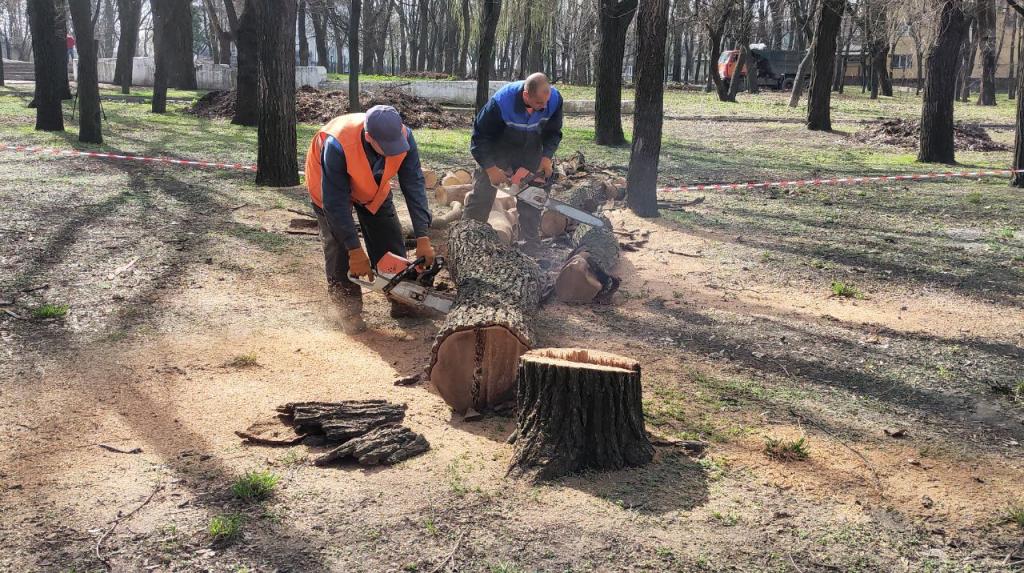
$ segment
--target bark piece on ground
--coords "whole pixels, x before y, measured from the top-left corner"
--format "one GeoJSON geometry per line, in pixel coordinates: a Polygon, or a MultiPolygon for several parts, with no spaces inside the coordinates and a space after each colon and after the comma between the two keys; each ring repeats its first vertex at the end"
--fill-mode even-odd
{"type": "Polygon", "coordinates": [[[517,385],[519,407],[514,455],[507,474],[536,482],[586,470],[612,470],[647,464],[653,457],[654,451],[644,427],[640,365],[633,359],[599,351],[575,348],[548,348],[530,351],[521,357],[517,385]]]}
{"type": "Polygon", "coordinates": [[[276,416],[272,419],[256,421],[243,431],[235,431],[235,434],[247,442],[260,445],[277,446],[288,446],[298,444],[306,438],[306,433],[298,433],[292,428],[283,424],[280,416],[276,416]]]}
{"type": "Polygon", "coordinates": [[[363,435],[380,426],[400,423],[404,418],[406,408],[405,404],[394,404],[384,400],[355,400],[338,402],[308,402],[290,403],[277,408],[284,421],[293,425],[296,432],[304,434],[324,434],[329,442],[342,442],[363,435]]]}
{"type": "Polygon", "coordinates": [[[519,356],[533,345],[532,319],[540,300],[542,276],[537,263],[518,251],[503,245],[497,233],[486,224],[473,220],[463,220],[453,224],[449,233],[448,256],[449,269],[457,288],[456,299],[433,344],[428,374],[432,383],[452,409],[461,414],[469,409],[484,412],[512,399],[519,356]]]}
{"type": "Polygon", "coordinates": [[[350,458],[362,465],[393,465],[427,451],[430,447],[425,437],[403,426],[392,425],[377,428],[361,436],[351,439],[314,460],[315,465],[322,466],[343,461],[350,458]]]}

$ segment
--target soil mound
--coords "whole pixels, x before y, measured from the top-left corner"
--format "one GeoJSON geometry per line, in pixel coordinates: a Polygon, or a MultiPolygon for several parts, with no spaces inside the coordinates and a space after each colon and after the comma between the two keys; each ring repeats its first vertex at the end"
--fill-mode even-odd
{"type": "MultiPolygon", "coordinates": [[[[856,140],[866,143],[889,145],[908,148],[916,148],[919,143],[921,129],[919,120],[906,120],[897,118],[888,120],[865,128],[855,135],[856,140]]],[[[979,151],[1004,151],[1008,149],[1006,145],[993,141],[985,129],[978,124],[968,123],[957,121],[954,126],[954,144],[956,150],[979,151]]]]}
{"type": "MultiPolygon", "coordinates": [[[[402,116],[405,124],[414,129],[423,127],[437,129],[446,129],[472,126],[472,117],[451,112],[430,101],[392,89],[386,89],[378,92],[360,92],[360,103],[364,109],[377,105],[390,105],[395,107],[402,116]]],[[[325,91],[309,87],[303,87],[296,91],[296,114],[298,122],[306,123],[323,124],[338,116],[348,112],[348,94],[344,91],[325,91]]],[[[186,110],[190,114],[207,118],[230,118],[234,115],[235,90],[219,90],[207,93],[186,110]]]]}

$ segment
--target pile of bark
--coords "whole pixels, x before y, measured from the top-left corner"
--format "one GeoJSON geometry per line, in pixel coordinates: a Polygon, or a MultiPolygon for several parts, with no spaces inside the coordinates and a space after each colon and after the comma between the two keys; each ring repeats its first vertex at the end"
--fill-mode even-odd
{"type": "MultiPolygon", "coordinates": [[[[856,139],[864,143],[889,145],[913,149],[919,145],[921,129],[919,121],[894,118],[865,128],[856,134],[856,139]]],[[[954,141],[955,149],[963,151],[1004,151],[1008,149],[1006,145],[993,141],[987,131],[978,124],[957,121],[954,125],[954,141]]]]}
{"type": "Polygon", "coordinates": [[[424,437],[401,425],[405,415],[406,406],[381,400],[358,400],[337,402],[308,402],[290,403],[278,407],[274,419],[254,423],[245,430],[234,432],[248,443],[275,446],[288,446],[302,443],[314,446],[328,446],[330,450],[313,460],[316,465],[323,466],[351,459],[362,465],[391,465],[425,452],[431,447],[424,437]]]}
{"type": "MultiPolygon", "coordinates": [[[[437,129],[463,128],[472,125],[472,117],[451,112],[430,101],[392,89],[386,89],[378,92],[360,92],[360,103],[363,109],[378,105],[391,105],[399,111],[406,125],[414,129],[423,127],[437,129]]],[[[303,123],[323,124],[340,115],[348,113],[349,105],[347,92],[323,90],[310,87],[303,87],[296,91],[296,120],[303,123]]],[[[234,115],[235,90],[218,90],[207,93],[186,110],[190,114],[207,118],[230,118],[234,115]]]]}

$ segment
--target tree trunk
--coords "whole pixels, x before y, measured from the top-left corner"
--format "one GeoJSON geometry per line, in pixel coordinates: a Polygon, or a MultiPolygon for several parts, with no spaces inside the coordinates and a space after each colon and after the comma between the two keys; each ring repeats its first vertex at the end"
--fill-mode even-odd
{"type": "Polygon", "coordinates": [[[256,28],[258,24],[253,0],[246,0],[243,12],[238,22],[237,36],[236,41],[237,55],[236,96],[235,108],[232,123],[237,125],[256,126],[258,122],[259,110],[259,58],[256,28]]]}
{"type": "Polygon", "coordinates": [[[846,0],[822,0],[816,21],[814,37],[811,46],[811,76],[808,97],[808,112],[807,127],[811,130],[831,131],[830,104],[832,79],[838,32],[840,28],[846,0]]]}
{"type": "MultiPolygon", "coordinates": [[[[418,24],[419,24],[417,45],[418,47],[417,60],[414,67],[415,70],[425,70],[427,65],[428,45],[429,5],[428,0],[419,0],[418,9],[418,24]]],[[[482,0],[486,2],[490,0],[482,0]]]]}
{"type": "Polygon", "coordinates": [[[361,14],[361,0],[350,0],[350,13],[348,37],[349,65],[348,91],[349,99],[349,112],[353,113],[361,111],[361,105],[359,101],[359,34],[361,14]]]}
{"type": "Polygon", "coordinates": [[[168,59],[167,55],[169,41],[167,37],[167,23],[169,3],[157,2],[151,7],[151,19],[154,31],[153,36],[154,60],[154,77],[153,96],[151,104],[151,113],[166,113],[166,100],[168,85],[168,59]]]}
{"type": "Polygon", "coordinates": [[[306,20],[307,4],[306,0],[299,0],[297,19],[297,29],[299,52],[299,66],[309,66],[309,47],[306,28],[306,20]]]}
{"type": "Polygon", "coordinates": [[[1024,187],[1024,90],[1017,86],[1016,93],[1017,100],[1016,107],[1015,139],[1012,169],[1017,170],[1011,177],[1011,185],[1020,188],[1024,187]]]}
{"type": "Polygon", "coordinates": [[[959,101],[966,102],[970,100],[971,77],[973,73],[977,51],[978,38],[977,21],[972,14],[966,17],[967,25],[964,27],[969,41],[961,43],[961,54],[962,58],[960,71],[957,75],[959,92],[959,101]]]}
{"type": "Polygon", "coordinates": [[[950,164],[955,163],[954,138],[954,111],[955,83],[949,80],[955,73],[966,28],[966,23],[962,0],[943,0],[937,34],[928,50],[921,120],[921,131],[918,161],[950,164]]]}
{"type": "Polygon", "coordinates": [[[62,94],[67,75],[65,62],[66,58],[65,37],[58,35],[60,28],[57,20],[58,16],[54,0],[34,0],[28,3],[27,12],[31,36],[35,78],[35,90],[34,99],[36,114],[35,129],[43,131],[63,131],[62,94]]]}
{"type": "Polygon", "coordinates": [[[977,0],[976,4],[982,69],[981,82],[977,104],[985,106],[996,106],[996,91],[995,80],[997,60],[996,47],[996,11],[995,0],[977,0]]]}
{"type": "Polygon", "coordinates": [[[537,482],[587,470],[613,470],[644,465],[653,459],[654,449],[647,436],[643,418],[641,372],[639,363],[631,359],[600,351],[571,348],[547,348],[528,352],[520,360],[517,387],[519,407],[514,452],[508,472],[510,476],[524,478],[537,482]]]}
{"type": "Polygon", "coordinates": [[[500,245],[498,236],[492,228],[475,220],[462,220],[451,227],[448,246],[450,271],[457,288],[457,297],[433,344],[428,375],[440,394],[454,411],[465,414],[471,411],[482,412],[513,400],[518,358],[533,345],[532,317],[539,304],[542,276],[536,262],[516,250],[500,245]]]}
{"type": "Polygon", "coordinates": [[[69,6],[73,21],[78,53],[78,69],[77,90],[80,119],[79,141],[99,144],[103,143],[101,124],[101,115],[98,82],[97,59],[97,43],[94,39],[94,31],[91,11],[90,0],[69,0],[69,6]]]}
{"type": "Polygon", "coordinates": [[[298,171],[295,104],[295,55],[296,5],[295,1],[279,2],[272,0],[254,0],[250,5],[256,9],[257,22],[256,31],[258,49],[259,76],[258,150],[256,184],[280,187],[299,185],[298,171]]]}
{"type": "Polygon", "coordinates": [[[709,10],[706,23],[708,33],[710,54],[707,64],[709,82],[713,84],[720,101],[728,101],[728,88],[726,83],[720,75],[718,68],[718,60],[721,55],[722,41],[724,31],[733,11],[733,2],[728,2],[723,6],[714,5],[719,9],[716,13],[709,10]]]}
{"type": "Polygon", "coordinates": [[[122,93],[129,93],[132,82],[132,75],[133,61],[136,51],[141,15],[141,0],[118,0],[118,11],[120,22],[120,37],[118,42],[114,78],[114,83],[122,86],[122,93]]]}
{"type": "Polygon", "coordinates": [[[637,8],[637,0],[600,0],[599,25],[599,44],[596,69],[595,120],[595,142],[599,145],[617,146],[626,143],[621,121],[622,81],[623,62],[627,31],[637,8]]]}
{"type": "Polygon", "coordinates": [[[193,57],[193,35],[191,5],[191,0],[165,0],[154,4],[164,4],[159,8],[153,5],[154,10],[159,10],[163,15],[165,24],[163,42],[167,49],[164,60],[167,67],[167,81],[169,87],[184,89],[196,89],[196,78],[193,57]]]}
{"type": "Polygon", "coordinates": [[[456,77],[461,78],[465,78],[467,73],[467,62],[469,41],[471,32],[470,7],[469,0],[461,0],[462,29],[460,33],[460,49],[456,77]]]}
{"type": "Polygon", "coordinates": [[[489,82],[493,66],[495,38],[495,34],[501,10],[501,0],[481,0],[481,14],[477,70],[477,85],[475,103],[475,107],[478,112],[486,104],[490,97],[489,82]]]}
{"type": "Polygon", "coordinates": [[[638,11],[634,125],[633,138],[627,182],[627,205],[640,217],[658,217],[656,188],[662,134],[665,52],[665,47],[668,0],[643,0],[638,11]]]}
{"type": "Polygon", "coordinates": [[[1009,63],[1008,99],[1015,99],[1015,90],[1017,82],[1017,65],[1014,60],[1019,51],[1019,46],[1017,42],[1018,15],[1015,11],[1011,16],[1013,18],[1012,25],[1009,63]]]}
{"type": "MultiPolygon", "coordinates": [[[[115,31],[114,24],[115,19],[112,0],[103,0],[103,26],[101,27],[100,36],[102,39],[101,49],[98,53],[98,57],[109,58],[113,56],[114,52],[115,31]]],[[[94,28],[96,27],[94,21],[94,28]]]]}
{"type": "Polygon", "coordinates": [[[314,32],[314,39],[317,61],[317,65],[330,69],[329,64],[327,28],[327,22],[322,10],[319,6],[319,2],[314,2],[311,9],[311,16],[314,32]]]}

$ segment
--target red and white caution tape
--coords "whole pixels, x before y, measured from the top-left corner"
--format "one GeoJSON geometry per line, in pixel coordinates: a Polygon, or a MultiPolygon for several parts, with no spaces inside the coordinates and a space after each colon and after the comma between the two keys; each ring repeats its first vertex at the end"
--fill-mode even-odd
{"type": "Polygon", "coordinates": [[[18,152],[45,154],[57,156],[88,157],[123,160],[145,163],[162,163],[226,169],[232,169],[246,171],[255,171],[257,166],[235,163],[214,162],[178,159],[167,157],[152,157],[136,155],[127,155],[103,152],[72,150],[74,149],[62,149],[33,146],[5,145],[1,149],[18,152]]]}
{"type": "MultiPolygon", "coordinates": [[[[871,176],[822,178],[797,180],[785,180],[761,182],[713,183],[658,188],[657,191],[667,193],[692,191],[745,189],[829,185],[842,185],[873,182],[885,182],[956,178],[972,178],[988,176],[1003,176],[1024,172],[1024,170],[1002,169],[996,170],[962,171],[871,176]]],[[[179,159],[167,157],[153,157],[78,150],[1,144],[0,149],[25,153],[47,154],[57,156],[78,156],[133,161],[144,163],[161,163],[237,170],[255,172],[257,166],[235,163],[215,162],[179,159]]]]}
{"type": "Polygon", "coordinates": [[[758,188],[853,184],[869,182],[882,182],[952,178],[972,178],[976,177],[1008,175],[1024,172],[1024,170],[1003,169],[1001,170],[964,171],[914,174],[874,176],[824,178],[797,180],[785,180],[766,182],[721,183],[691,185],[675,187],[666,187],[658,188],[658,192],[675,192],[717,190],[751,189],[758,188]]]}

